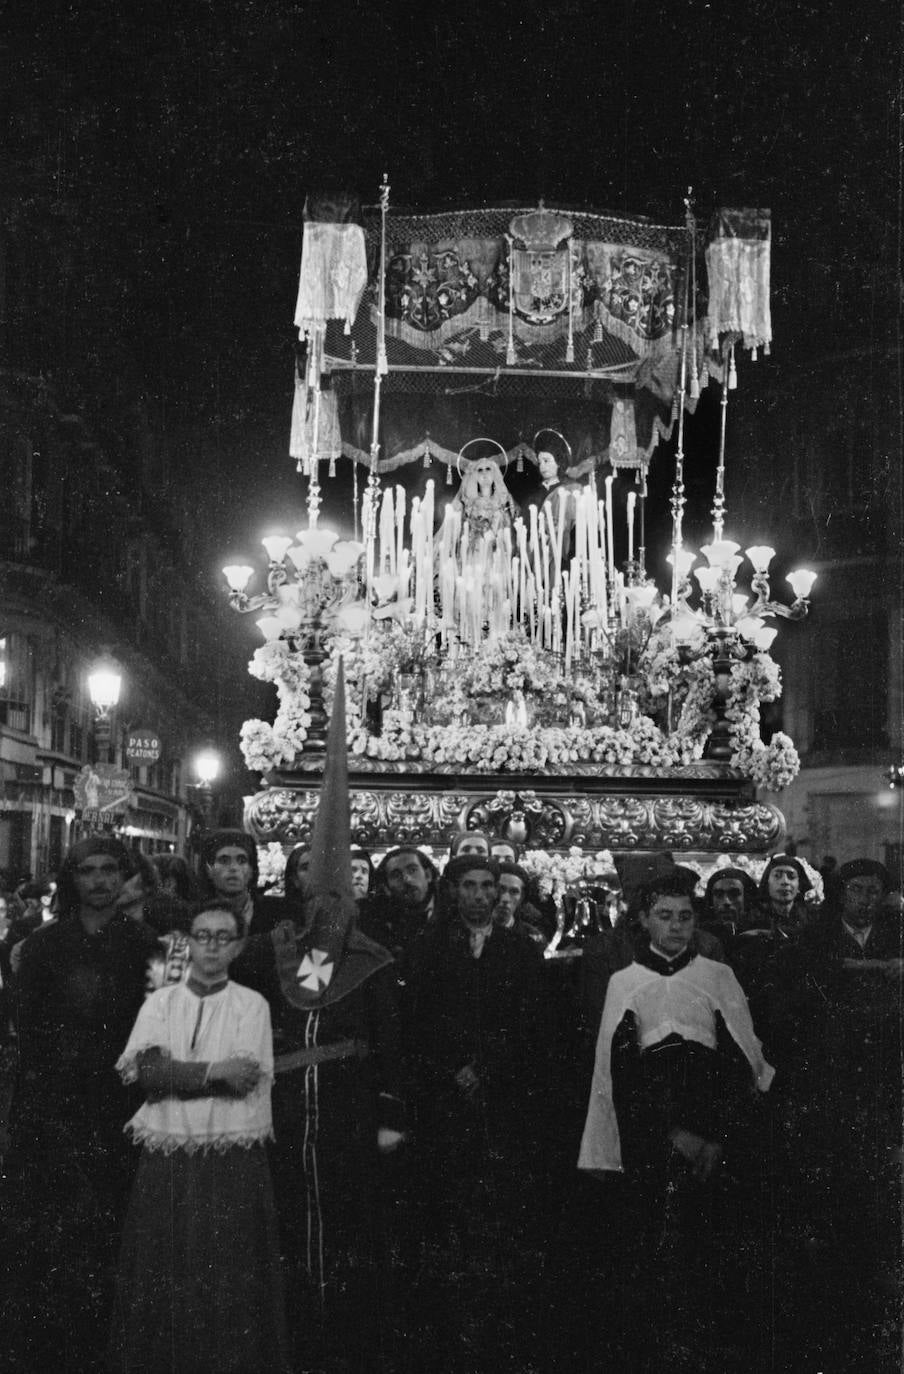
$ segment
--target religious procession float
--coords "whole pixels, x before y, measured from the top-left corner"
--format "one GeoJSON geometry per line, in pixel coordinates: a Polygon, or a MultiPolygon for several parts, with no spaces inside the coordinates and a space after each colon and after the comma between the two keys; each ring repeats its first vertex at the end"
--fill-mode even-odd
{"type": "Polygon", "coordinates": [[[250,565],[225,568],[233,608],[255,614],[264,642],[254,653],[249,672],[276,688],[275,719],[246,721],[240,740],[247,765],[265,784],[246,804],[246,822],[268,862],[309,837],[316,807],[328,713],[340,658],[345,669],[353,839],[375,852],[412,840],[443,853],[456,830],[477,828],[515,839],[554,896],[600,875],[618,853],[669,850],[711,866],[721,854],[753,861],[780,848],[784,826],[777,806],[759,796],[785,787],[800,766],[793,742],[781,731],[762,739],[760,707],[781,695],[780,669],[770,654],[777,619],[806,615],[813,572],[791,573],[789,602],[773,600],[768,570],[775,551],[726,537],[725,440],[727,411],[741,350],[770,349],[769,211],[723,209],[701,235],[688,200],[680,225],[544,206],[417,213],[392,211],[385,178],[378,205],[308,199],[295,320],[299,335],[290,449],[306,491],[307,528],[267,538],[265,589],[255,592],[250,565]],[[699,551],[685,546],[685,419],[707,384],[720,389],[721,423],[708,541],[699,551]],[[670,463],[668,582],[660,586],[648,571],[649,477],[656,460],[670,463]],[[323,498],[345,478],[350,498],[341,530],[320,522],[323,498]],[[674,436],[673,459],[656,447],[674,436]]]}

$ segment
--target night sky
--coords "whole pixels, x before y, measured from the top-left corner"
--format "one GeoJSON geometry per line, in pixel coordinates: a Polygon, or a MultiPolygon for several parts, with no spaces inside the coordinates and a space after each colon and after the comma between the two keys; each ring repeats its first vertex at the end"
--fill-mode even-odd
{"type": "MultiPolygon", "coordinates": [[[[1,205],[6,219],[40,238],[52,221],[76,270],[54,310],[51,371],[102,412],[126,386],[141,396],[182,471],[190,471],[204,493],[197,539],[214,577],[225,553],[252,552],[264,525],[303,505],[301,485],[288,458],[296,290],[305,195],[320,188],[348,187],[370,203],[388,171],[394,204],[427,208],[505,201],[581,205],[680,223],[689,184],[703,225],[717,204],[767,206],[773,211],[773,349],[784,367],[826,341],[819,328],[843,307],[851,336],[867,340],[894,307],[898,257],[900,20],[896,5],[875,0],[751,0],[741,7],[718,0],[563,0],[396,6],[263,0],[134,6],[42,0],[8,9],[2,87],[6,132],[1,205]]],[[[757,367],[747,367],[746,394],[755,394],[757,367]]],[[[699,443],[710,441],[703,404],[699,443]]]]}

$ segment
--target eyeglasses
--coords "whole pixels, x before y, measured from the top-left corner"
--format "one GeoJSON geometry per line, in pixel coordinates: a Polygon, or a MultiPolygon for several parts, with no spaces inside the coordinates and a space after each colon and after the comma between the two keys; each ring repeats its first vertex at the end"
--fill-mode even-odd
{"type": "Polygon", "coordinates": [[[203,930],[196,933],[192,933],[189,938],[202,946],[213,945],[223,948],[238,939],[238,935],[232,935],[224,931],[215,932],[203,930]]]}

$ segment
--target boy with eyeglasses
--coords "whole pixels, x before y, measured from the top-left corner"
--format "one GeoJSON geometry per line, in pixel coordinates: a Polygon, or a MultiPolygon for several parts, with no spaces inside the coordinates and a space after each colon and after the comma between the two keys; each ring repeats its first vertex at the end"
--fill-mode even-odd
{"type": "Polygon", "coordinates": [[[139,1368],[164,1331],[172,1343],[174,1372],[227,1368],[254,1371],[283,1371],[287,1366],[282,1280],[271,1182],[265,1144],[272,1137],[271,1092],[273,1055],[269,1007],[257,992],[229,980],[228,969],[240,950],[244,928],[230,906],[213,898],[193,917],[189,934],[190,960],[187,980],[158,990],[144,1003],[117,1067],[126,1083],[138,1082],[146,1101],[126,1127],[143,1148],[123,1234],[111,1344],[112,1363],[118,1368],[139,1368]]]}

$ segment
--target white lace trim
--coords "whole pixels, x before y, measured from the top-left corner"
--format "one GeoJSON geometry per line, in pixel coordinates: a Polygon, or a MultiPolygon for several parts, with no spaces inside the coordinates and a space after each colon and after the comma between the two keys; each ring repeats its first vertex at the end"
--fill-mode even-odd
{"type": "Polygon", "coordinates": [[[247,1149],[274,1139],[273,1130],[251,1132],[241,1131],[221,1133],[212,1138],[185,1137],[169,1132],[160,1132],[148,1127],[130,1122],[124,1127],[124,1131],[132,1136],[134,1143],[143,1146],[151,1151],[170,1155],[179,1150],[191,1155],[201,1152],[225,1153],[229,1149],[236,1146],[247,1149]]]}

